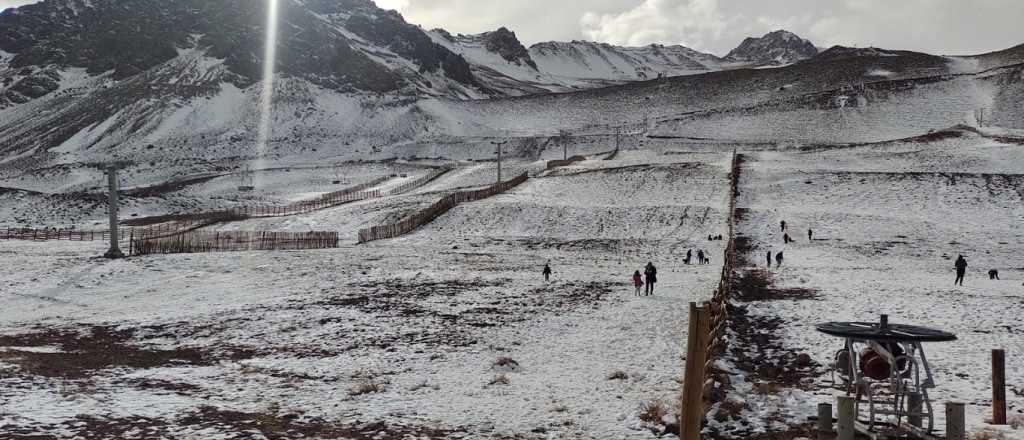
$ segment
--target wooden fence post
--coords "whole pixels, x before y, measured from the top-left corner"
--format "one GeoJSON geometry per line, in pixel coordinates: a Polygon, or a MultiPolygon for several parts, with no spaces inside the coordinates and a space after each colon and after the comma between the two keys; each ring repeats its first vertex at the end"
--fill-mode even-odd
{"type": "Polygon", "coordinates": [[[831,440],[833,433],[833,428],[832,405],[829,403],[819,403],[818,407],[817,432],[817,436],[818,440],[831,440]]]}
{"type": "Polygon", "coordinates": [[[856,432],[855,427],[855,421],[856,417],[855,410],[855,398],[850,396],[838,396],[837,415],[838,420],[836,430],[837,430],[838,440],[854,440],[856,432]]]}
{"type": "Polygon", "coordinates": [[[961,402],[946,402],[945,406],[946,414],[946,436],[947,440],[966,440],[965,413],[965,404],[961,402]]]}
{"type": "Polygon", "coordinates": [[[993,392],[992,409],[993,413],[991,422],[995,425],[1004,425],[1007,423],[1006,408],[1006,393],[1005,370],[1005,351],[1001,349],[994,349],[992,352],[991,365],[992,363],[992,380],[993,392]]]}
{"type": "Polygon", "coordinates": [[[679,425],[681,440],[699,440],[704,416],[703,390],[705,373],[704,368],[707,359],[708,308],[704,307],[699,307],[692,301],[689,308],[689,323],[687,339],[687,355],[685,365],[684,378],[679,425]]]}

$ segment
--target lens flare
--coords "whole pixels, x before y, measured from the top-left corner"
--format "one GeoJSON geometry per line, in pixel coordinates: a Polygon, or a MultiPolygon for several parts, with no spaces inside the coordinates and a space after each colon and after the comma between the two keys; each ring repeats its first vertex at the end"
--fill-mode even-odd
{"type": "Polygon", "coordinates": [[[271,135],[271,122],[273,107],[274,83],[274,73],[276,61],[276,50],[278,19],[278,0],[267,0],[266,41],[265,40],[264,63],[261,100],[260,105],[260,119],[256,144],[256,161],[254,169],[258,170],[265,168],[264,163],[266,156],[268,141],[271,135]]]}

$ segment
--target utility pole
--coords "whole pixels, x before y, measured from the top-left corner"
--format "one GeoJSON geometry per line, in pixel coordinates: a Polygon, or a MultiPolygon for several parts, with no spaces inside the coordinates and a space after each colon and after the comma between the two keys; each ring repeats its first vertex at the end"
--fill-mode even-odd
{"type": "Polygon", "coordinates": [[[568,142],[570,138],[570,133],[566,130],[559,130],[558,135],[558,141],[562,144],[563,148],[563,160],[567,160],[567,148],[568,142]]]}
{"type": "Polygon", "coordinates": [[[118,194],[117,167],[113,165],[106,169],[108,180],[108,189],[109,193],[108,206],[110,237],[110,247],[104,257],[110,259],[116,259],[125,257],[119,247],[118,224],[118,194]]]}
{"type": "Polygon", "coordinates": [[[501,142],[494,141],[490,142],[497,147],[497,182],[500,183],[502,182],[501,174],[502,146],[508,143],[510,141],[501,141],[501,142]]]}

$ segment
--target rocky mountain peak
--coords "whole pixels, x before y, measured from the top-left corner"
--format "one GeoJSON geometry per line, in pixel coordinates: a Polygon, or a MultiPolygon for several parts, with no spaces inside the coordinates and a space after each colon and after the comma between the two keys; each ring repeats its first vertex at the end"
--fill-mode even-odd
{"type": "Polygon", "coordinates": [[[726,56],[725,60],[732,62],[750,63],[760,65],[780,65],[789,64],[815,56],[818,52],[817,47],[811,42],[785,30],[779,30],[768,33],[759,38],[747,38],[735,49],[726,56]]]}
{"type": "Polygon", "coordinates": [[[502,58],[511,63],[522,66],[525,65],[537,70],[537,66],[527,50],[516,37],[515,33],[502,26],[495,31],[483,34],[485,48],[489,51],[499,54],[502,58]]]}

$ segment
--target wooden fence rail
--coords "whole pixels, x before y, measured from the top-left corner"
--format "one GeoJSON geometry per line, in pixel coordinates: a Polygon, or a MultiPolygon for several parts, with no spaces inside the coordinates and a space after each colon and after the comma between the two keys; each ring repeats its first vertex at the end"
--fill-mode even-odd
{"type": "Polygon", "coordinates": [[[576,162],[585,161],[587,157],[577,155],[569,158],[565,160],[556,160],[548,161],[546,165],[546,169],[549,170],[560,167],[566,166],[576,162]]]}
{"type": "Polygon", "coordinates": [[[133,255],[221,252],[263,250],[301,250],[334,248],[338,247],[338,232],[289,232],[243,231],[221,232],[191,231],[166,237],[152,238],[148,237],[131,239],[129,253],[133,255]]]}
{"type": "Polygon", "coordinates": [[[31,228],[8,228],[6,229],[0,229],[0,240],[18,240],[41,241],[66,240],[69,241],[84,241],[109,240],[109,230],[86,230],[45,228],[41,229],[31,228]]]}
{"type": "Polygon", "coordinates": [[[683,390],[680,394],[680,406],[679,423],[681,440],[699,440],[702,427],[702,421],[710,404],[716,402],[705,402],[712,396],[704,390],[719,385],[713,374],[715,360],[725,352],[727,339],[726,330],[728,323],[728,304],[732,288],[732,277],[735,267],[735,246],[736,200],[739,194],[740,164],[743,157],[734,151],[730,172],[730,188],[728,212],[728,241],[724,252],[723,265],[718,286],[711,300],[698,307],[695,303],[691,303],[689,316],[690,324],[687,345],[687,357],[684,374],[683,390]]]}
{"type": "Polygon", "coordinates": [[[450,166],[435,167],[426,175],[386,191],[366,189],[382,184],[390,178],[385,176],[356,186],[325,194],[310,200],[306,200],[282,206],[242,206],[226,210],[177,215],[172,215],[128,220],[123,223],[130,226],[147,226],[168,223],[189,224],[188,230],[210,225],[254,218],[281,217],[307,214],[349,203],[403,193],[424,185],[454,169],[450,166]]]}
{"type": "Polygon", "coordinates": [[[406,234],[428,223],[461,203],[483,199],[509,190],[525,182],[529,178],[526,172],[511,180],[502,182],[480,190],[472,191],[463,191],[451,193],[429,207],[414,214],[398,223],[382,225],[360,230],[358,239],[360,243],[393,238],[406,234]]]}

